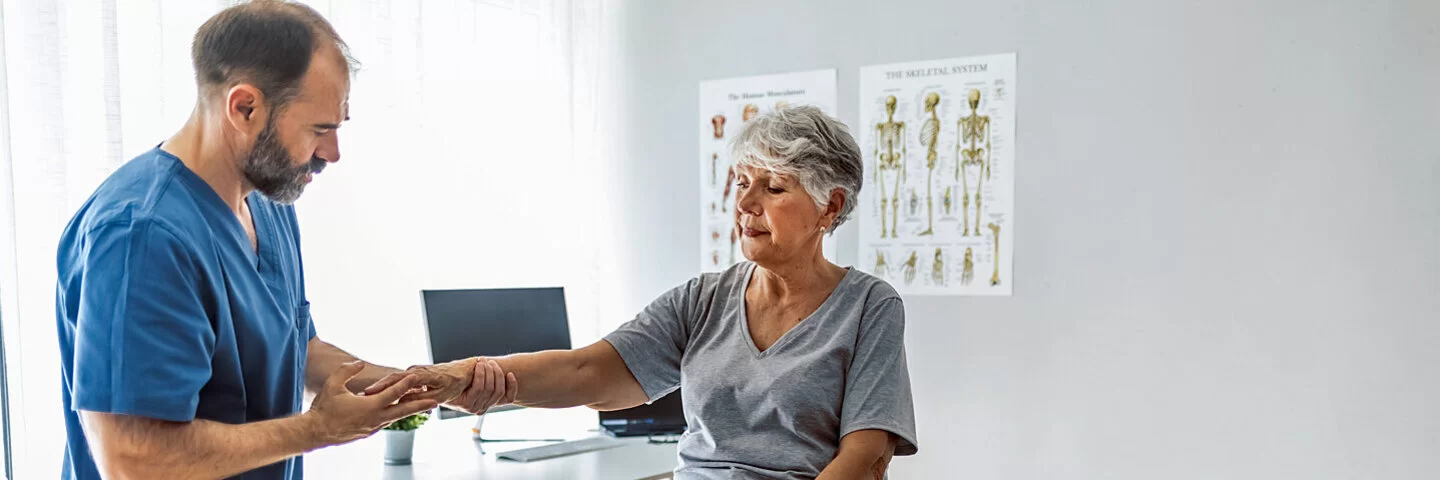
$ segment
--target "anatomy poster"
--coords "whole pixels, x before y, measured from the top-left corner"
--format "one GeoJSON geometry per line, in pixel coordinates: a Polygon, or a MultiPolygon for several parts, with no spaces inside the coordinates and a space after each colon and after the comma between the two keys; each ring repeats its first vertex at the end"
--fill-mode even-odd
{"type": "Polygon", "coordinates": [[[1016,55],[997,55],[863,67],[860,76],[859,124],[852,127],[863,150],[866,176],[856,213],[860,224],[859,267],[887,281],[903,294],[938,295],[1011,295],[1013,282],[1015,135],[1016,55]]]}
{"type": "MultiPolygon", "coordinates": [[[[702,272],[722,270],[745,259],[740,249],[740,240],[733,228],[736,197],[730,152],[731,141],[751,118],[786,105],[813,105],[832,116],[836,116],[836,70],[813,71],[708,81],[700,83],[699,151],[701,232],[700,266],[702,272]]],[[[823,243],[824,255],[834,262],[836,238],[826,236],[823,243]]]]}

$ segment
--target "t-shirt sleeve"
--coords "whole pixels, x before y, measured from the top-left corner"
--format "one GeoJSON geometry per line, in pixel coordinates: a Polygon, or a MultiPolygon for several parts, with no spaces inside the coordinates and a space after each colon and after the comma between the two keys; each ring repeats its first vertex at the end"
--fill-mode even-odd
{"type": "Polygon", "coordinates": [[[618,351],[630,372],[640,384],[649,399],[647,403],[655,401],[678,388],[680,384],[680,365],[689,336],[689,313],[694,293],[698,288],[698,280],[692,280],[663,294],[644,309],[633,319],[603,338],[618,351]]]}
{"type": "Polygon", "coordinates": [[[862,316],[859,336],[850,367],[847,373],[841,413],[841,436],[860,430],[875,429],[887,431],[900,438],[894,455],[914,455],[917,451],[913,401],[904,345],[904,308],[899,298],[885,299],[872,307],[862,316]]]}
{"type": "Polygon", "coordinates": [[[216,338],[200,296],[200,265],[177,235],[166,227],[150,220],[124,220],[100,225],[87,233],[81,257],[83,268],[80,285],[73,363],[73,409],[140,416],[171,421],[189,421],[194,419],[201,389],[209,381],[216,338]]]}

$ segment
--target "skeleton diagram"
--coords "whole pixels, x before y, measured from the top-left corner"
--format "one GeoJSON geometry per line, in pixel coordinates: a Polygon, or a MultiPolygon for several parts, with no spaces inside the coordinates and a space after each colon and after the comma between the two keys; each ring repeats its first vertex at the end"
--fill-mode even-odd
{"type": "MultiPolygon", "coordinates": [[[[733,165],[727,168],[727,176],[726,183],[722,198],[722,212],[726,211],[724,203],[728,203],[729,195],[735,181],[736,175],[733,165]]],[[[746,104],[742,110],[742,123],[747,122],[755,117],[759,115],[759,108],[754,104],[746,104]]],[[[732,234],[732,250],[735,239],[732,234]]]]}
{"type": "Polygon", "coordinates": [[[953,202],[952,199],[952,188],[947,186],[945,192],[943,199],[943,206],[945,210],[945,214],[949,215],[951,212],[953,202]]]}
{"type": "Polygon", "coordinates": [[[990,280],[991,286],[996,286],[1001,283],[1000,272],[1000,237],[1001,227],[995,223],[989,223],[988,228],[993,232],[994,242],[994,251],[995,255],[993,259],[994,267],[994,272],[990,280]]]}
{"type": "Polygon", "coordinates": [[[990,176],[990,160],[991,144],[990,117],[978,114],[978,108],[981,98],[980,90],[971,89],[968,98],[971,114],[959,119],[958,126],[960,140],[957,144],[957,164],[956,177],[964,186],[962,193],[962,204],[965,209],[965,218],[962,227],[965,236],[969,236],[969,211],[970,199],[968,186],[969,180],[967,166],[975,166],[979,168],[977,172],[977,186],[974,197],[976,212],[974,234],[979,236],[981,221],[983,181],[990,176]],[[984,143],[983,147],[979,146],[982,138],[984,143]],[[961,147],[968,143],[967,149],[961,147]]]}
{"type": "Polygon", "coordinates": [[[961,281],[962,285],[968,286],[973,281],[974,271],[973,252],[972,248],[967,247],[964,255],[962,276],[961,281]]]}
{"type": "MultiPolygon", "coordinates": [[[[722,213],[727,212],[730,194],[736,178],[736,172],[733,164],[727,167],[727,174],[726,181],[722,196],[721,209],[722,213]]],[[[742,123],[747,122],[757,116],[759,112],[758,106],[754,104],[746,104],[742,110],[742,123]]],[[[735,264],[735,245],[738,240],[738,233],[732,229],[730,237],[730,264],[735,264]]]]}
{"type": "Polygon", "coordinates": [[[888,265],[886,261],[884,252],[877,249],[876,255],[875,274],[881,278],[888,278],[888,265]]]}
{"type": "Polygon", "coordinates": [[[718,153],[712,153],[711,183],[713,188],[718,180],[717,175],[718,153]]]}
{"type": "Polygon", "coordinates": [[[759,109],[757,105],[753,104],[747,104],[743,107],[742,114],[742,122],[747,122],[755,117],[759,115],[759,109]]]}
{"type": "Polygon", "coordinates": [[[896,122],[894,118],[897,102],[896,96],[890,95],[885,100],[887,120],[875,125],[876,140],[874,153],[877,159],[876,180],[880,187],[881,209],[881,238],[892,237],[898,238],[896,226],[898,215],[900,185],[906,174],[905,163],[907,152],[905,141],[905,122],[896,122]],[[886,189],[887,174],[894,176],[893,188],[887,198],[886,189]],[[888,236],[886,231],[887,210],[890,214],[888,236]],[[898,143],[899,152],[895,151],[898,143]]]}
{"type": "Polygon", "coordinates": [[[936,248],[933,262],[932,273],[932,280],[936,286],[945,286],[945,276],[942,252],[942,248],[936,248]]]}
{"type": "Polygon", "coordinates": [[[917,235],[924,236],[933,235],[933,208],[932,185],[933,172],[938,158],[937,147],[940,130],[940,122],[938,118],[938,108],[941,98],[938,93],[930,92],[924,97],[924,111],[929,117],[923,122],[920,133],[920,142],[927,150],[926,156],[927,176],[927,196],[926,200],[927,212],[927,228],[917,235]]]}
{"type": "Polygon", "coordinates": [[[722,139],[724,136],[724,127],[726,120],[725,115],[715,115],[712,119],[713,134],[715,139],[722,139]]]}
{"type": "Polygon", "coordinates": [[[721,213],[728,212],[729,196],[735,181],[735,174],[733,165],[732,166],[727,167],[727,177],[725,183],[721,204],[721,213]]]}
{"type": "Polygon", "coordinates": [[[912,284],[916,276],[916,266],[918,259],[917,253],[913,250],[910,255],[903,265],[904,277],[905,284],[912,284]]]}
{"type": "Polygon", "coordinates": [[[737,230],[734,228],[732,228],[730,234],[729,264],[732,265],[735,263],[735,245],[737,241],[737,230]]]}
{"type": "Polygon", "coordinates": [[[909,205],[908,211],[910,216],[912,217],[918,214],[918,210],[919,200],[916,194],[914,189],[910,189],[910,197],[908,205],[909,205]]]}

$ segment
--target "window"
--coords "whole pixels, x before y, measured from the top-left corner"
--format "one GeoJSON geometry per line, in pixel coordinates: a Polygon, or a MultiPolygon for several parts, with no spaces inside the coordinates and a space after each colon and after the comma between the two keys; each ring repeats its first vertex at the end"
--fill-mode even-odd
{"type": "Polygon", "coordinates": [[[427,349],[420,307],[420,289],[565,286],[576,343],[594,339],[596,335],[584,312],[588,310],[586,232],[577,226],[586,197],[569,150],[570,126],[568,83],[552,71],[546,38],[550,20],[539,10],[466,1],[389,3],[380,8],[333,11],[332,20],[363,64],[351,92],[351,121],[339,130],[342,160],[317,177],[298,204],[308,293],[320,337],[371,361],[402,366],[425,361],[427,349]]]}
{"type": "MultiPolygon", "coordinates": [[[[364,65],[351,86],[352,121],[340,130],[343,159],[319,176],[299,204],[309,296],[321,336],[372,361],[406,365],[424,360],[425,342],[420,324],[418,291],[422,288],[558,285],[566,288],[575,343],[596,339],[592,225],[597,186],[584,181],[602,168],[592,162],[573,161],[573,132],[594,117],[577,118],[573,92],[594,82],[572,76],[571,49],[594,44],[571,36],[576,25],[594,20],[587,0],[477,0],[316,0],[309,3],[329,18],[364,65]]],[[[48,478],[58,473],[64,447],[58,344],[54,321],[55,247],[66,223],[99,183],[117,167],[171,135],[190,115],[195,95],[188,43],[199,25],[231,1],[158,0],[97,2],[99,8],[58,0],[0,1],[0,168],[0,321],[10,410],[2,412],[16,439],[12,478],[48,478]]]]}

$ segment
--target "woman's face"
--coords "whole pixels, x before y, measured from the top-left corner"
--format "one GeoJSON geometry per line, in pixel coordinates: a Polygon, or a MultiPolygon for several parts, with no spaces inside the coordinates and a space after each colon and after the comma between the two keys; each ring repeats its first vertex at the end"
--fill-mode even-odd
{"type": "Polygon", "coordinates": [[[838,208],[832,200],[830,207],[822,210],[796,179],[787,175],[779,175],[764,169],[738,165],[735,170],[737,192],[735,214],[735,227],[740,234],[742,251],[746,258],[760,265],[777,265],[798,259],[806,259],[819,254],[823,229],[832,223],[838,208]]]}

